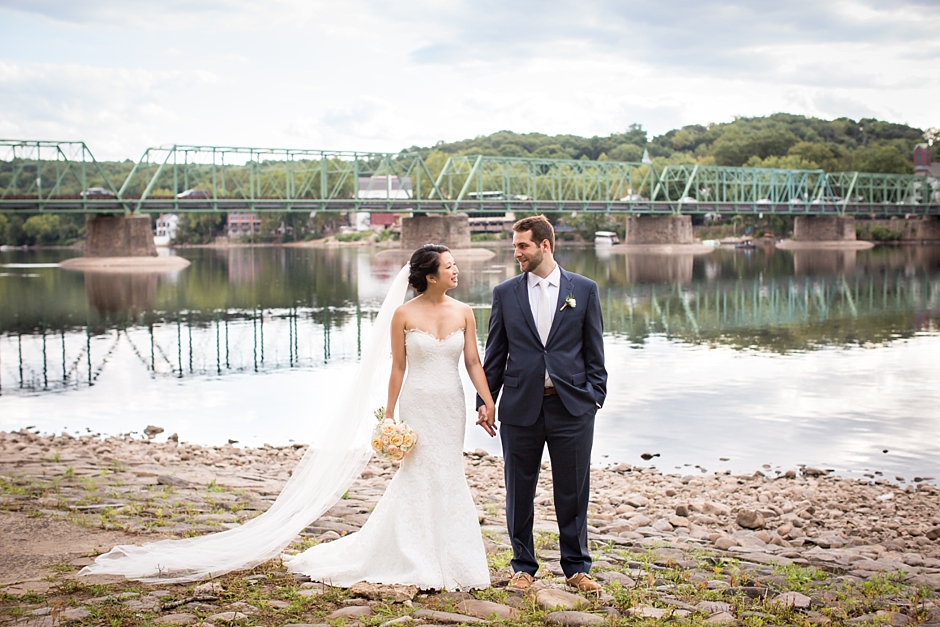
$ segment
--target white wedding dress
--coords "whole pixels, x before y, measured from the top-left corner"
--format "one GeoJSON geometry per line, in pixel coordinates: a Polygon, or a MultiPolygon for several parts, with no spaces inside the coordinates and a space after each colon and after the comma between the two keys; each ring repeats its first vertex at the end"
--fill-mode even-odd
{"type": "Polygon", "coordinates": [[[410,425],[418,435],[418,444],[404,461],[361,530],[331,542],[315,546],[296,556],[283,556],[289,569],[332,585],[347,587],[359,581],[387,584],[413,584],[422,589],[450,589],[487,588],[490,584],[489,571],[475,507],[464,474],[463,449],[467,412],[464,393],[457,367],[464,345],[464,331],[458,331],[441,340],[423,330],[413,329],[406,332],[407,373],[400,396],[398,416],[410,425]]]}
{"type": "MultiPolygon", "coordinates": [[[[463,348],[462,332],[440,340],[414,329],[406,334],[408,371],[399,402],[399,414],[419,433],[419,442],[393,479],[369,520],[358,533],[284,560],[295,570],[340,586],[361,581],[414,584],[427,589],[480,588],[489,586],[488,570],[475,508],[464,476],[462,453],[467,411],[457,364],[463,348]]],[[[272,506],[261,515],[233,529],[191,538],[161,540],[141,545],[117,545],[78,574],[82,575],[117,575],[152,583],[186,583],[254,567],[281,554],[300,532],[335,504],[361,473],[372,454],[370,438],[375,422],[373,410],[385,402],[391,362],[390,325],[394,312],[407,294],[409,266],[401,268],[375,318],[356,376],[338,411],[326,412],[298,403],[302,432],[312,434],[310,445],[272,506]]]]}

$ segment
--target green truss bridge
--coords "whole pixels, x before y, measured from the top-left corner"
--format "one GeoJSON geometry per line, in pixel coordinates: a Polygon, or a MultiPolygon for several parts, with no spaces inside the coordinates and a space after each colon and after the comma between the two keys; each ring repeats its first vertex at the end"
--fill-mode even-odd
{"type": "Polygon", "coordinates": [[[439,169],[430,167],[419,154],[181,145],[148,148],[130,171],[97,161],[83,141],[0,140],[0,212],[118,214],[177,212],[364,212],[471,213],[517,211],[646,214],[709,214],[773,213],[812,216],[890,215],[917,216],[940,215],[940,180],[923,176],[689,165],[670,165],[660,168],[644,163],[475,156],[453,156],[439,169]]]}

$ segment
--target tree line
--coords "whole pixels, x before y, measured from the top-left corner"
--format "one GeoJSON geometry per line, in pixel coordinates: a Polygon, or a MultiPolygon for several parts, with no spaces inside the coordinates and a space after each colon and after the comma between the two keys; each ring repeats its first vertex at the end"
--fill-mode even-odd
{"type": "Polygon", "coordinates": [[[572,135],[521,134],[508,131],[452,142],[441,142],[429,147],[413,146],[406,150],[419,152],[430,165],[454,155],[481,154],[491,156],[602,160],[639,162],[645,149],[656,166],[687,164],[798,169],[821,169],[828,172],[849,171],[907,174],[913,173],[912,153],[916,144],[930,140],[935,160],[940,160],[940,133],[935,127],[927,130],[866,117],[857,121],[847,118],[828,120],[784,113],[760,117],[740,117],[729,123],[685,126],[651,138],[640,124],[631,124],[626,132],[588,138],[572,135]]]}

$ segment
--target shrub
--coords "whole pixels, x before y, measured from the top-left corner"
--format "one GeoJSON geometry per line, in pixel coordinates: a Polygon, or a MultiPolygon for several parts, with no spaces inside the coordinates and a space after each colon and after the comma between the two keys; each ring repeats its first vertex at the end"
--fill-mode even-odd
{"type": "Polygon", "coordinates": [[[361,232],[343,233],[337,234],[336,239],[341,242],[354,242],[364,240],[371,237],[374,233],[371,231],[359,231],[361,232]]]}

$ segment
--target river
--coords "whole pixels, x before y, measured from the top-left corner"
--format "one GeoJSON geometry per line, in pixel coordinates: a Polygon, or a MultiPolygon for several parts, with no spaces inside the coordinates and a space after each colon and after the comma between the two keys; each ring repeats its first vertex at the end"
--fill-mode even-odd
{"type": "MultiPolygon", "coordinates": [[[[721,250],[701,256],[604,254],[591,248],[559,247],[557,257],[562,266],[596,280],[601,290],[610,394],[596,424],[595,464],[654,465],[666,472],[782,472],[804,463],[846,475],[911,481],[936,475],[940,450],[940,247],[894,246],[856,252],[831,251],[721,250]]],[[[75,251],[5,251],[0,256],[0,430],[34,427],[42,432],[140,434],[149,423],[196,443],[254,445],[308,441],[305,415],[335,411],[338,396],[347,391],[378,307],[402,259],[367,248],[257,248],[179,249],[193,264],[179,273],[162,275],[81,274],[55,266],[75,251]]],[[[461,262],[460,286],[450,294],[474,306],[483,347],[492,286],[519,273],[510,249],[502,245],[491,260],[461,262]]],[[[467,447],[498,453],[499,444],[473,425],[469,393],[467,447]]]]}

